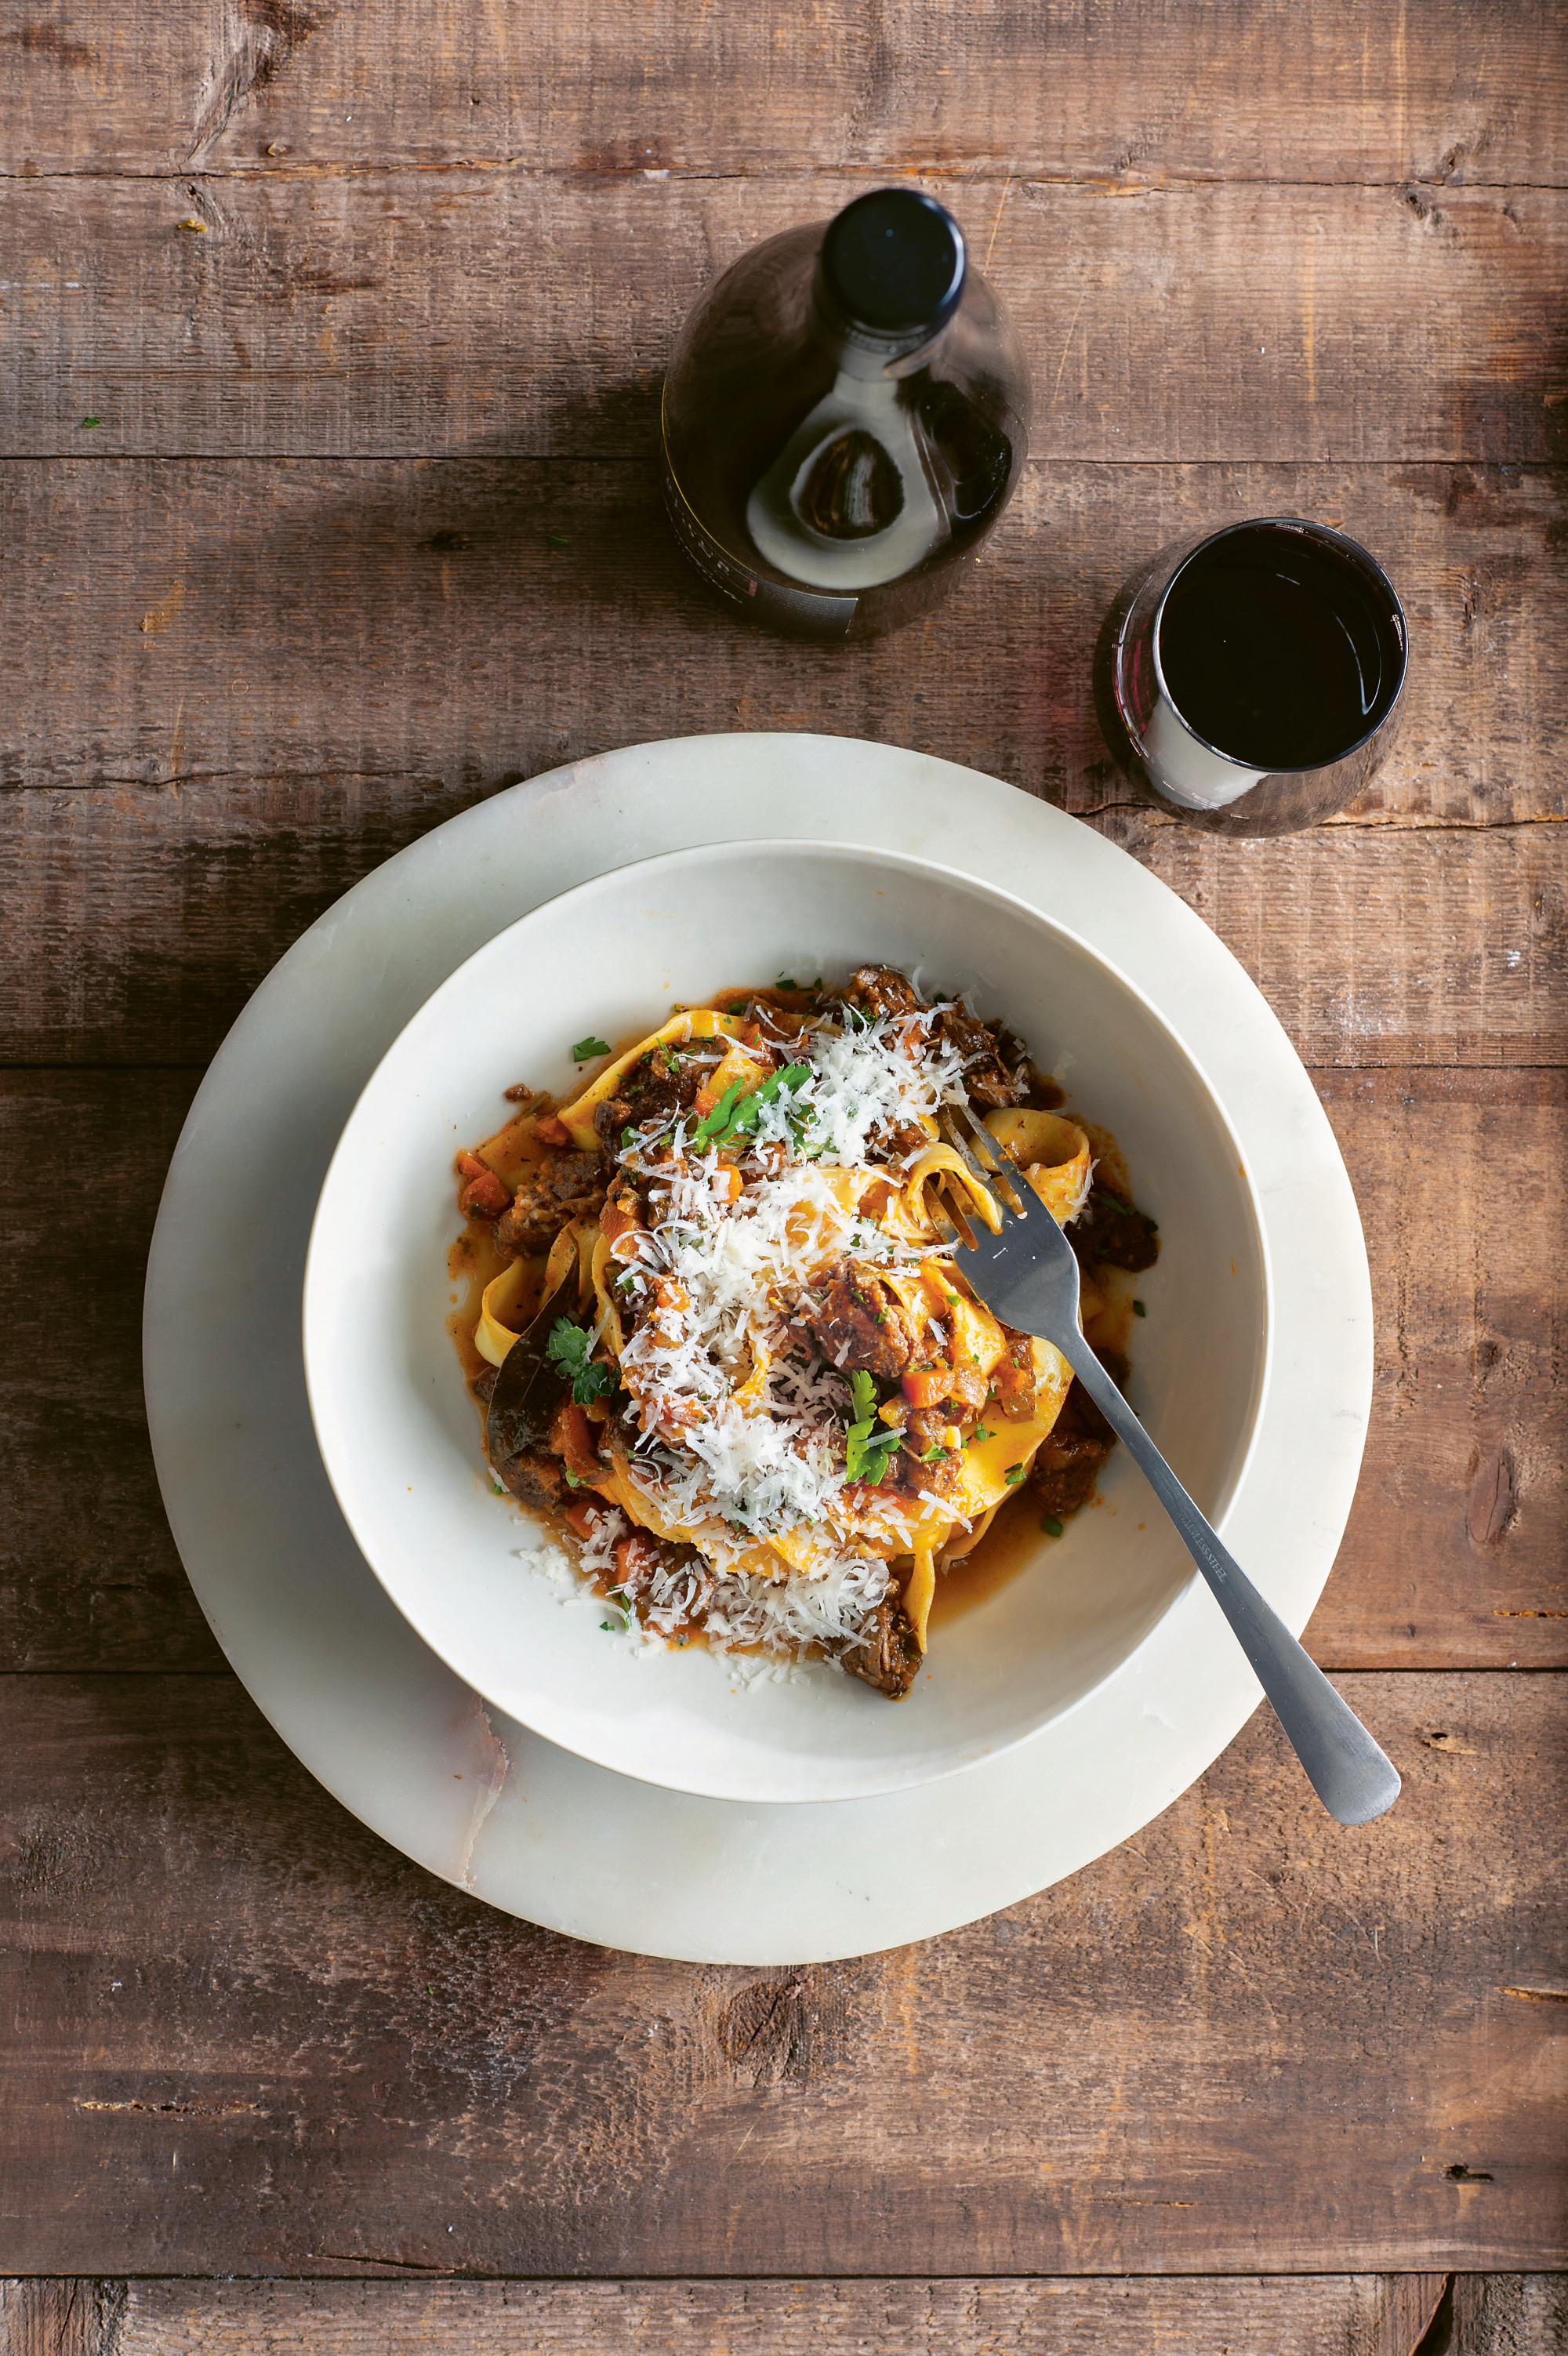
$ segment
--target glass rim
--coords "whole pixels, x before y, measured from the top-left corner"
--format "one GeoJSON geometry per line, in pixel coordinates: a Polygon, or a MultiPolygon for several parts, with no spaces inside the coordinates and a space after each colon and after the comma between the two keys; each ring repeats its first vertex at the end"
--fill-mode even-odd
{"type": "Polygon", "coordinates": [[[1246,518],[1206,534],[1182,558],[1158,598],[1150,627],[1150,648],[1158,691],[1184,730],[1198,745],[1235,769],[1253,776],[1309,776],[1329,769],[1360,751],[1391,719],[1405,689],[1409,660],[1409,626],[1403,605],[1383,568],[1363,545],[1336,528],[1297,516],[1281,514],[1246,518]],[[1185,714],[1165,677],[1161,650],[1161,635],[1166,606],[1175,587],[1197,559],[1222,541],[1242,532],[1283,527],[1326,546],[1368,575],[1386,599],[1399,637],[1401,657],[1397,680],[1387,707],[1362,734],[1330,760],[1294,766],[1271,766],[1263,770],[1202,736],[1185,714]]]}

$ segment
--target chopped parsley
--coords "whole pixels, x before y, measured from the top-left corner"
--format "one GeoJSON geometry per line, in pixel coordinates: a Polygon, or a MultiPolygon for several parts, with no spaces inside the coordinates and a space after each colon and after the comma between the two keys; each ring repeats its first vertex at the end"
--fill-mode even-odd
{"type": "Polygon", "coordinates": [[[608,1368],[590,1358],[591,1338],[586,1331],[565,1317],[555,1321],[546,1343],[546,1356],[572,1376],[572,1396],[575,1403],[583,1407],[611,1390],[614,1379],[608,1368]]]}
{"type": "Polygon", "coordinates": [[[730,1085],[694,1130],[694,1141],[703,1144],[716,1142],[722,1132],[725,1131],[745,1090],[745,1079],[738,1079],[730,1085]]]}
{"type": "Polygon", "coordinates": [[[81,418],[81,428],[85,430],[91,430],[97,428],[102,423],[101,417],[94,415],[88,415],[81,418]]]}
{"type": "Polygon", "coordinates": [[[852,1481],[864,1480],[875,1485],[882,1483],[903,1440],[902,1430],[892,1427],[873,1438],[876,1414],[876,1394],[873,1376],[865,1370],[854,1370],[849,1378],[855,1419],[849,1427],[846,1437],[846,1475],[852,1481]]]}
{"type": "Polygon", "coordinates": [[[694,1132],[697,1143],[725,1145],[756,1131],[763,1107],[774,1102],[786,1091],[793,1098],[813,1076],[811,1065],[799,1062],[784,1067],[746,1096],[744,1079],[732,1083],[694,1132]]]}
{"type": "Polygon", "coordinates": [[[620,1622],[602,1621],[600,1626],[603,1632],[624,1633],[629,1633],[634,1616],[631,1599],[623,1588],[611,1588],[607,1592],[607,1602],[624,1615],[620,1622]]]}
{"type": "Polygon", "coordinates": [[[1054,1515],[1048,1515],[1042,1518],[1041,1528],[1044,1533],[1055,1537],[1061,1537],[1064,1533],[1064,1526],[1060,1519],[1054,1515]]]}
{"type": "Polygon", "coordinates": [[[607,1041],[590,1034],[574,1044],[571,1051],[574,1062],[580,1065],[609,1052],[609,1045],[607,1041]]]}
{"type": "Polygon", "coordinates": [[[1006,1470],[1004,1477],[1007,1485],[1017,1485],[1026,1478],[1027,1467],[1021,1462],[1006,1470]]]}
{"type": "Polygon", "coordinates": [[[800,986],[797,980],[792,977],[779,975],[776,985],[778,988],[793,991],[798,990],[800,986]]]}
{"type": "Polygon", "coordinates": [[[1142,1300],[1134,1299],[1132,1305],[1133,1312],[1136,1316],[1142,1318],[1146,1316],[1146,1307],[1142,1300]]]}
{"type": "Polygon", "coordinates": [[[545,536],[547,543],[551,548],[565,548],[570,544],[566,536],[553,532],[547,532],[545,536]]]}

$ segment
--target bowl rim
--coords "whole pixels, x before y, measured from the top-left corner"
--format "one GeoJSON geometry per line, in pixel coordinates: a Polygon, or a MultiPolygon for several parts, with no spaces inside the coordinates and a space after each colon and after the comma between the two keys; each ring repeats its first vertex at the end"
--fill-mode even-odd
{"type": "MultiPolygon", "coordinates": [[[[1239,1452],[1214,1522],[1221,1534],[1245,1486],[1259,1444],[1271,1382],[1277,1321],[1273,1263],[1255,1178],[1228,1111],[1204,1065],[1169,1018],[1120,966],[1075,927],[969,870],[879,844],[837,838],[761,835],[710,839],[610,867],[542,901],[473,948],[410,1012],[384,1048],[353,1101],[330,1154],[312,1214],[301,1281],[300,1332],[306,1394],[317,1453],[349,1531],[384,1593],[420,1639],[457,1677],[473,1686],[472,1665],[458,1660],[411,1609],[370,1542],[324,1434],[323,1370],[313,1355],[313,1314],[329,1196],[349,1160],[354,1130],[408,1034],[447,994],[457,995],[474,967],[518,933],[570,907],[625,888],[628,878],[745,858],[850,859],[961,889],[982,901],[1004,906],[1031,927],[1067,942],[1133,1000],[1195,1076],[1208,1108],[1227,1140],[1241,1185],[1259,1277],[1262,1319],[1256,1368],[1239,1452]]],[[[940,1758],[925,1768],[869,1768],[834,1787],[800,1792],[720,1784],[707,1777],[652,1772],[588,1748],[568,1724],[522,1715],[510,1697],[499,1705],[522,1726],[595,1767],[674,1793],[752,1805],[781,1806],[850,1802],[908,1792],[996,1759],[1078,1712],[1151,1646],[1201,1574],[1190,1564],[1143,1634],[1070,1700],[1043,1711],[1014,1731],[969,1744],[964,1756],[940,1758]]]]}

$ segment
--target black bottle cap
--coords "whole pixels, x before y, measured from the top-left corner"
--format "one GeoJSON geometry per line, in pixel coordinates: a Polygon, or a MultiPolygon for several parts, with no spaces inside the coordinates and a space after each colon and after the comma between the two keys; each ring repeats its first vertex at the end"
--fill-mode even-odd
{"type": "Polygon", "coordinates": [[[874,191],[854,201],[829,223],[821,253],[822,280],[830,298],[848,321],[877,337],[903,338],[940,329],[959,307],[966,273],[966,244],[956,220],[935,200],[915,189],[894,187],[874,191]]]}

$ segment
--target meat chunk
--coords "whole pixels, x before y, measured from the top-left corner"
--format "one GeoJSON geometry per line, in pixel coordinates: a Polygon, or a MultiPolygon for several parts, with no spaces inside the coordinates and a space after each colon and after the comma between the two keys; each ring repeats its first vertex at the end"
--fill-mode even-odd
{"type": "MultiPolygon", "coordinates": [[[[1075,1376],[1056,1424],[1036,1454],[1030,1478],[1030,1491],[1044,1512],[1063,1519],[1079,1510],[1091,1496],[1097,1473],[1115,1445],[1115,1434],[1082,1384],[1075,1376]]],[[[1102,1362],[1119,1387],[1124,1388],[1129,1371],[1126,1358],[1108,1352],[1102,1362]]]]}
{"type": "Polygon", "coordinates": [[[1155,1264],[1160,1248],[1155,1222],[1130,1204],[1097,1187],[1091,1191],[1086,1212],[1065,1230],[1080,1261],[1105,1263],[1130,1272],[1142,1272],[1155,1264]]]}
{"type": "Polygon", "coordinates": [[[567,1492],[565,1471],[560,1459],[537,1449],[528,1449],[494,1465],[494,1470],[508,1490],[523,1504],[542,1511],[560,1507],[567,1492]]]}
{"type": "Polygon", "coordinates": [[[889,1015],[899,1015],[922,1012],[924,1003],[906,977],[886,967],[869,965],[855,969],[843,994],[844,1002],[872,1020],[889,1015]]]}
{"type": "Polygon", "coordinates": [[[614,1093],[595,1110],[595,1129],[612,1151],[619,1149],[623,1130],[656,1120],[666,1127],[693,1104],[700,1085],[713,1066],[682,1055],[678,1046],[661,1042],[648,1051],[621,1078],[614,1093]]]}
{"type": "Polygon", "coordinates": [[[606,1199],[598,1156],[587,1152],[559,1152],[528,1167],[496,1228],[496,1241],[520,1254],[544,1253],[571,1217],[596,1215],[606,1199]]]}
{"type": "Polygon", "coordinates": [[[936,1017],[934,1033],[948,1045],[955,1048],[968,1059],[961,1082],[972,1102],[988,1109],[1014,1106],[1026,1101],[1034,1080],[1026,1060],[1013,1068],[1004,1059],[997,1033],[992,1027],[958,1010],[948,1010],[936,1017]]]}
{"type": "Polygon", "coordinates": [[[1028,1335],[1015,1335],[992,1373],[996,1405],[1003,1417],[1012,1420],[1028,1420],[1036,1413],[1037,1380],[1033,1346],[1028,1335]]]}
{"type": "Polygon", "coordinates": [[[906,1697],[918,1673],[921,1656],[914,1628],[898,1600],[888,1596],[876,1608],[861,1641],[839,1654],[840,1665],[849,1674],[870,1685],[892,1699],[906,1697]]]}
{"type": "Polygon", "coordinates": [[[910,1364],[917,1340],[896,1297],[873,1268],[855,1260],[840,1260],[829,1272],[824,1300],[807,1313],[823,1357],[844,1372],[865,1371],[887,1380],[900,1376],[910,1364]]]}

